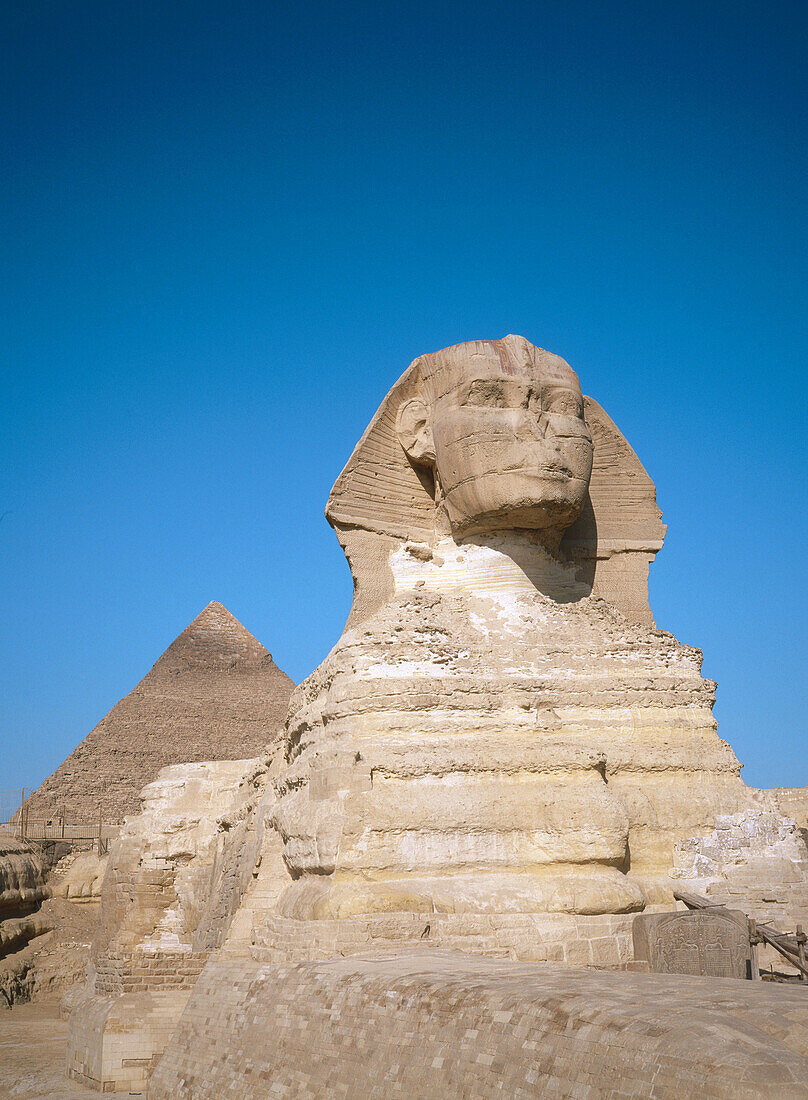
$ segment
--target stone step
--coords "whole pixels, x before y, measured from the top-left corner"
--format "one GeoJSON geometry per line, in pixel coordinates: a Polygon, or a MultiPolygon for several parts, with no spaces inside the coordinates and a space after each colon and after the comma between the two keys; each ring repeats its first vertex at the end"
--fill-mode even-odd
{"type": "Polygon", "coordinates": [[[253,914],[248,910],[242,908],[236,914],[230,926],[226,941],[226,946],[231,947],[237,944],[250,945],[253,928],[253,914]]]}

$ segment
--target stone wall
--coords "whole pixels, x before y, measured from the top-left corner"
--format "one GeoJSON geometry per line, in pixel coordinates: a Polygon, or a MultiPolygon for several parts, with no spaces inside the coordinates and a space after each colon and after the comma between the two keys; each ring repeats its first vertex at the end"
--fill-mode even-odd
{"type": "Polygon", "coordinates": [[[759,922],[770,924],[781,931],[793,931],[798,922],[808,926],[808,851],[801,831],[797,829],[794,822],[771,811],[751,809],[739,814],[717,816],[715,829],[706,835],[679,842],[675,849],[672,879],[717,903],[739,909],[759,922]]]}
{"type": "Polygon", "coordinates": [[[280,963],[304,960],[322,960],[334,957],[421,947],[515,960],[549,962],[567,966],[618,967],[633,961],[632,915],[582,916],[539,914],[398,914],[339,920],[302,921],[271,915],[254,930],[252,957],[265,962],[280,963]]]}
{"type": "Polygon", "coordinates": [[[704,1097],[742,1100],[776,1095],[781,1100],[808,1096],[808,1003],[803,991],[757,983],[663,975],[615,974],[553,970],[542,966],[449,955],[429,954],[271,967],[246,960],[222,959],[208,964],[150,1081],[149,1100],[262,1100],[329,1096],[441,1098],[524,1097],[704,1097]]]}
{"type": "Polygon", "coordinates": [[[168,989],[191,989],[195,983],[208,958],[208,953],[180,953],[136,951],[132,953],[109,952],[95,961],[95,992],[104,997],[136,992],[161,992],[168,989]]]}
{"type": "Polygon", "coordinates": [[[255,760],[192,763],[165,768],[142,792],[142,814],[127,821],[110,852],[102,890],[100,928],[94,944],[91,980],[71,1013],[68,1058],[71,1076],[103,1091],[142,1090],[212,949],[220,945],[254,866],[261,835],[256,832],[257,811],[268,773],[266,763],[255,760]]]}
{"type": "Polygon", "coordinates": [[[225,880],[240,868],[255,806],[261,795],[267,769],[259,760],[204,762],[163,768],[157,780],[142,790],[142,814],[128,821],[111,851],[102,891],[101,930],[97,945],[98,956],[110,951],[185,952],[200,949],[195,941],[200,923],[204,921],[203,939],[212,947],[227,923],[227,905],[220,921],[211,927],[210,900],[226,893],[225,880]]]}
{"type": "Polygon", "coordinates": [[[145,1094],[149,1078],[164,1050],[189,997],[189,990],[165,991],[158,995],[147,993],[130,993],[117,997],[99,997],[85,990],[83,994],[71,997],[72,1012],[70,1018],[72,1043],[68,1046],[67,1075],[72,1080],[99,1091],[145,1094]]]}

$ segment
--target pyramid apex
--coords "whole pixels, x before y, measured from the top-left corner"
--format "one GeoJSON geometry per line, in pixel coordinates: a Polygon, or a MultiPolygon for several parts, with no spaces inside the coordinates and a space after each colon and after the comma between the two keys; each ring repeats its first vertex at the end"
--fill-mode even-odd
{"type": "Polygon", "coordinates": [[[247,671],[261,666],[272,659],[267,650],[219,600],[209,602],[169,646],[154,666],[155,670],[176,672],[190,669],[223,670],[230,669],[247,671]]]}
{"type": "Polygon", "coordinates": [[[204,607],[190,623],[189,627],[200,621],[217,620],[223,623],[228,622],[236,623],[241,627],[239,620],[219,601],[212,600],[204,607]]]}

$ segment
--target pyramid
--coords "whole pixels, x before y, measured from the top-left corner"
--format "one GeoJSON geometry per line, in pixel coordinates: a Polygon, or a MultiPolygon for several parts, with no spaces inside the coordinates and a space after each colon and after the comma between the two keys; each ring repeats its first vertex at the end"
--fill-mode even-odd
{"type": "Polygon", "coordinates": [[[68,821],[98,820],[99,806],[105,823],[121,822],[125,815],[139,812],[139,792],[166,765],[187,762],[249,758],[262,754],[282,730],[293,682],[274,662],[268,650],[222,605],[214,600],[177,637],[136,687],[118,702],[57,769],[27,800],[31,819],[58,817],[64,809],[68,821]]]}

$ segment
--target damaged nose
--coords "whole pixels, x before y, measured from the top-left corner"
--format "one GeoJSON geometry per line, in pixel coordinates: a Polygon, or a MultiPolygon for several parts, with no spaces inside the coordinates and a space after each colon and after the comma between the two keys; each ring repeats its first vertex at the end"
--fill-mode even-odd
{"type": "Polygon", "coordinates": [[[553,437],[560,439],[577,439],[591,445],[592,439],[589,429],[584,421],[577,417],[553,413],[547,413],[542,419],[546,419],[546,434],[548,438],[553,437]]]}

